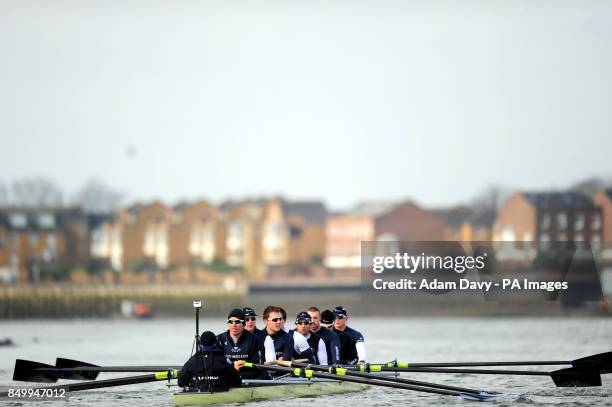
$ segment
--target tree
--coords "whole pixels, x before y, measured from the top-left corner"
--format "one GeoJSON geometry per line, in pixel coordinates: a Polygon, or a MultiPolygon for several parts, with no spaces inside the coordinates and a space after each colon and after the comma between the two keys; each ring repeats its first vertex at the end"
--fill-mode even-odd
{"type": "Polygon", "coordinates": [[[10,201],[13,205],[28,207],[40,207],[61,206],[63,202],[63,195],[61,190],[54,182],[42,177],[37,178],[29,178],[13,182],[12,187],[12,193],[10,201]]]}
{"type": "Polygon", "coordinates": [[[475,196],[472,202],[472,206],[477,212],[482,211],[492,211],[496,212],[504,203],[512,192],[507,188],[495,185],[489,185],[475,196]]]}
{"type": "Polygon", "coordinates": [[[79,205],[87,212],[95,214],[108,214],[116,211],[120,206],[124,197],[123,193],[113,189],[97,179],[91,179],[80,189],[76,193],[73,198],[73,202],[79,205]]]}
{"type": "Polygon", "coordinates": [[[9,197],[8,196],[8,192],[6,186],[2,183],[0,183],[0,206],[4,206],[8,205],[8,201],[9,197]]]}
{"type": "Polygon", "coordinates": [[[593,197],[599,188],[606,188],[611,186],[611,179],[606,180],[601,177],[590,177],[574,184],[569,187],[570,191],[581,193],[587,196],[593,197]]]}

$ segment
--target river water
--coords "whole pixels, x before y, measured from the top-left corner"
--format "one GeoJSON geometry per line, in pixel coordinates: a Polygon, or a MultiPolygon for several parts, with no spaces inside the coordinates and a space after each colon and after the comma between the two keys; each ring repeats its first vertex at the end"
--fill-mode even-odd
{"type": "MultiPolygon", "coordinates": [[[[384,317],[372,318],[353,317],[349,324],[365,335],[370,362],[382,362],[394,359],[411,362],[431,362],[505,360],[566,360],[612,350],[612,318],[413,318],[384,317]]],[[[153,319],[148,320],[37,320],[0,322],[0,338],[9,337],[16,343],[16,347],[0,347],[0,387],[24,384],[11,381],[15,358],[19,358],[54,364],[55,357],[64,357],[104,365],[181,365],[190,355],[195,328],[192,319],[153,319]]],[[[591,388],[557,388],[549,377],[433,374],[403,374],[404,377],[481,389],[501,391],[507,395],[497,406],[565,406],[572,405],[595,406],[612,405],[612,375],[602,376],[604,386],[591,388]]],[[[68,402],[7,403],[8,405],[63,406],[132,406],[137,405],[172,406],[172,393],[177,387],[167,387],[163,381],[120,387],[71,393],[68,402]]],[[[372,388],[364,392],[338,396],[326,396],[315,399],[322,405],[334,404],[380,406],[407,405],[423,406],[447,404],[483,405],[453,397],[424,394],[385,388],[372,388]]],[[[283,401],[258,402],[249,405],[263,407],[281,405],[291,406],[312,404],[313,399],[295,399],[283,401]]],[[[223,319],[201,319],[200,328],[221,332],[225,327],[223,319]]],[[[133,375],[129,373],[100,374],[100,379],[133,375]]],[[[540,367],[527,367],[533,370],[547,370],[540,367]]]]}

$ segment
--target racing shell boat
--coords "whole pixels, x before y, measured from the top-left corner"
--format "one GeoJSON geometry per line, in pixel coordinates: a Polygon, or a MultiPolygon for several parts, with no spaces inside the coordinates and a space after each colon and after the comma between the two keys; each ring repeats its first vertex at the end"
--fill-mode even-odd
{"type": "Polygon", "coordinates": [[[335,380],[314,378],[280,378],[273,380],[244,380],[241,387],[233,388],[226,392],[209,393],[209,392],[186,391],[174,393],[174,405],[179,406],[198,406],[219,404],[242,403],[265,400],[275,400],[288,398],[309,397],[345,393],[366,390],[370,385],[335,380]]]}

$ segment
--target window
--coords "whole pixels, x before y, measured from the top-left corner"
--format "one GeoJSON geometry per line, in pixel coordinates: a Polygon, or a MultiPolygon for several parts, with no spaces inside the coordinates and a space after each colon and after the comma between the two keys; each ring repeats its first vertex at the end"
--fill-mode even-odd
{"type": "Polygon", "coordinates": [[[55,219],[53,215],[48,213],[44,213],[39,215],[38,216],[38,223],[40,227],[46,229],[50,229],[54,227],[55,225],[55,219]]]}
{"type": "Polygon", "coordinates": [[[567,240],[568,238],[566,233],[562,232],[561,232],[557,234],[557,241],[562,242],[568,241],[567,240]]]}
{"type": "Polygon", "coordinates": [[[198,228],[194,227],[193,227],[191,231],[190,242],[192,244],[199,244],[200,242],[200,234],[198,228]]]}
{"type": "Polygon", "coordinates": [[[157,241],[158,245],[166,245],[167,243],[167,234],[165,229],[159,229],[157,232],[157,241]]]}
{"type": "Polygon", "coordinates": [[[30,246],[37,246],[38,242],[38,236],[36,233],[32,232],[29,234],[29,238],[30,246]]]}
{"type": "Polygon", "coordinates": [[[559,212],[557,215],[557,228],[562,230],[567,228],[567,214],[563,212],[559,212]]]}
{"type": "Polygon", "coordinates": [[[592,215],[592,219],[591,226],[592,230],[600,230],[601,226],[601,217],[599,213],[595,213],[592,215]]]}
{"type": "Polygon", "coordinates": [[[546,213],[542,215],[542,216],[540,224],[541,229],[545,230],[549,228],[550,226],[550,214],[546,213]]]}
{"type": "Polygon", "coordinates": [[[214,232],[213,227],[209,226],[208,225],[202,232],[202,238],[203,242],[214,242],[214,232]]]}
{"type": "Polygon", "coordinates": [[[232,222],[229,227],[228,234],[230,237],[238,239],[242,238],[243,232],[242,224],[239,222],[232,222]]]}
{"type": "Polygon", "coordinates": [[[23,213],[15,213],[10,215],[9,220],[10,223],[13,228],[25,228],[27,225],[27,218],[25,214],[23,213]]]}
{"type": "Polygon", "coordinates": [[[19,259],[17,255],[15,254],[10,254],[9,257],[9,262],[12,268],[15,269],[19,266],[19,259]]]}
{"type": "Polygon", "coordinates": [[[578,231],[584,229],[585,221],[585,217],[583,213],[577,213],[574,220],[574,229],[578,231]]]}
{"type": "MultiPolygon", "coordinates": [[[[50,233],[47,236],[47,246],[48,248],[53,250],[56,248],[57,244],[56,236],[54,234],[50,233]]],[[[99,240],[103,239],[103,235],[102,237],[98,237],[99,240]]]]}
{"type": "Polygon", "coordinates": [[[18,234],[14,232],[12,232],[10,236],[11,245],[16,246],[18,243],[18,234]]]}

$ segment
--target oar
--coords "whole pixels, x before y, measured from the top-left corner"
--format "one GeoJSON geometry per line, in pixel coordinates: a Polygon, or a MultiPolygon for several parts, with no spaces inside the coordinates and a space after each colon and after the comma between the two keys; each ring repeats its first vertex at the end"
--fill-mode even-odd
{"type": "Polygon", "coordinates": [[[473,393],[467,393],[456,391],[437,389],[429,387],[423,387],[412,385],[365,378],[318,372],[311,369],[297,368],[290,368],[272,365],[264,365],[247,362],[244,366],[264,370],[268,370],[277,372],[288,373],[298,377],[313,378],[311,377],[321,378],[358,383],[362,384],[416,391],[420,392],[443,395],[456,396],[471,400],[486,401],[493,399],[495,395],[481,395],[473,393]]]}
{"type": "Polygon", "coordinates": [[[396,377],[375,376],[368,373],[353,371],[339,367],[331,366],[314,365],[292,361],[277,361],[277,364],[288,367],[296,366],[319,371],[327,372],[331,374],[352,376],[378,380],[399,383],[442,389],[467,393],[473,393],[479,395],[486,395],[501,394],[497,392],[492,392],[473,389],[447,385],[432,383],[396,377]]]}
{"type": "MultiPolygon", "coordinates": [[[[178,376],[178,371],[171,369],[151,374],[104,380],[69,384],[57,385],[43,388],[47,389],[64,389],[67,391],[77,391],[127,385],[166,380],[176,379],[178,376]]],[[[0,397],[7,397],[9,392],[0,393],[0,397]]]]}
{"type": "Polygon", "coordinates": [[[602,386],[601,377],[598,370],[587,367],[581,368],[575,367],[556,370],[551,372],[533,371],[509,370],[479,369],[434,368],[423,367],[419,368],[412,368],[390,367],[378,365],[371,365],[366,364],[362,365],[343,366],[348,369],[364,372],[378,372],[383,371],[406,372],[434,373],[475,374],[510,375],[541,376],[550,376],[554,382],[558,387],[587,387],[602,386]]]}
{"type": "Polygon", "coordinates": [[[439,363],[417,363],[399,362],[395,361],[381,365],[391,367],[402,367],[406,368],[411,367],[470,367],[503,366],[542,366],[565,365],[571,365],[578,368],[589,367],[599,368],[601,374],[612,373],[612,351],[603,353],[592,355],[569,361],[517,361],[495,362],[461,362],[439,363]]]}
{"type": "Polygon", "coordinates": [[[181,370],[181,366],[99,366],[92,364],[75,360],[62,358],[57,358],[55,366],[27,360],[17,359],[15,365],[13,380],[18,381],[52,383],[57,382],[58,379],[79,380],[95,380],[100,372],[157,372],[169,369],[181,370]]]}

